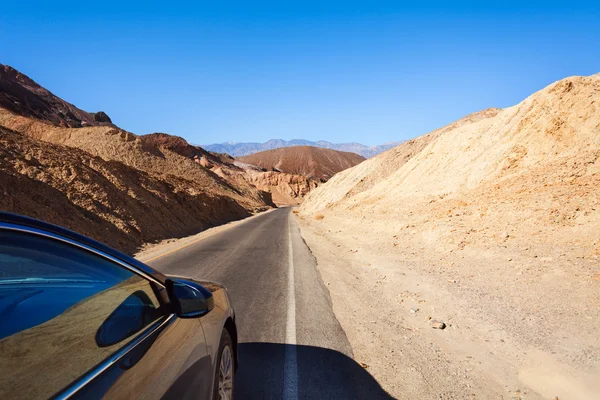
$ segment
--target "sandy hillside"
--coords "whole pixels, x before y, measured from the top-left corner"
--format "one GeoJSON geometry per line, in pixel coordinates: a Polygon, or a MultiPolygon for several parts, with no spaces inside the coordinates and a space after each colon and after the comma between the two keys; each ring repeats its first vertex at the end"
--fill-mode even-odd
{"type": "Polygon", "coordinates": [[[358,154],[308,146],[295,146],[265,151],[238,158],[242,162],[254,165],[271,170],[278,170],[284,172],[303,175],[309,178],[321,181],[326,181],[339,172],[356,165],[366,160],[358,154]]]}
{"type": "Polygon", "coordinates": [[[81,150],[38,141],[27,136],[0,127],[0,209],[27,215],[64,226],[99,240],[127,252],[133,252],[145,243],[194,233],[212,226],[250,215],[249,211],[228,197],[202,191],[193,191],[193,182],[174,176],[157,177],[115,161],[106,161],[81,150]]]}
{"type": "Polygon", "coordinates": [[[600,80],[596,77],[571,77],[550,85],[511,108],[486,110],[399,146],[339,174],[308,195],[300,214],[304,236],[316,255],[325,280],[329,282],[335,309],[357,353],[392,394],[402,398],[534,398],[594,399],[600,391],[600,265],[600,80]],[[446,323],[446,330],[432,329],[432,319],[446,323]],[[371,302],[354,302],[354,298],[371,298],[371,302]]]}
{"type": "Polygon", "coordinates": [[[423,149],[432,141],[436,139],[442,134],[464,125],[497,115],[500,110],[496,108],[492,108],[471,114],[449,125],[422,136],[406,142],[378,156],[367,160],[354,167],[340,172],[332,179],[328,183],[325,189],[314,194],[304,207],[305,212],[315,211],[329,206],[339,201],[369,189],[377,183],[387,178],[423,149]]]}
{"type": "Polygon", "coordinates": [[[24,134],[41,141],[78,148],[94,155],[99,156],[106,160],[120,161],[129,166],[156,176],[161,176],[173,175],[190,181],[190,191],[209,191],[230,197],[250,210],[265,209],[268,205],[269,199],[264,199],[264,193],[249,184],[238,184],[224,180],[209,169],[197,163],[192,159],[181,155],[165,147],[151,143],[129,132],[113,127],[98,127],[66,128],[53,126],[37,120],[20,116],[0,108],[0,125],[24,134]]]}

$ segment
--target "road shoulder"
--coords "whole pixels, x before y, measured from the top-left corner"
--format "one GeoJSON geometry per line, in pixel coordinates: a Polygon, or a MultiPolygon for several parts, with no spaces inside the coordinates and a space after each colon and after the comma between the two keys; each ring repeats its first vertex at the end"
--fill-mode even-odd
{"type": "Polygon", "coordinates": [[[510,363],[503,362],[497,365],[496,377],[492,376],[480,360],[490,358],[494,347],[473,345],[465,335],[475,335],[471,330],[463,329],[462,324],[472,324],[466,319],[458,318],[459,312],[448,301],[450,296],[428,279],[417,275],[409,264],[404,265],[384,254],[374,254],[347,242],[337,235],[344,227],[312,222],[297,215],[302,236],[316,258],[318,269],[331,296],[334,312],[349,340],[355,356],[392,396],[401,399],[428,398],[509,398],[522,390],[510,363]],[[443,330],[433,329],[429,317],[436,318],[442,317],[450,326],[443,330]]]}

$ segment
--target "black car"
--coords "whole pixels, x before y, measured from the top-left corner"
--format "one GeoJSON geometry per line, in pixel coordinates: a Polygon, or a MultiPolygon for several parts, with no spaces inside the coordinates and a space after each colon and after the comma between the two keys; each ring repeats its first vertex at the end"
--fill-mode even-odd
{"type": "Polygon", "coordinates": [[[233,397],[234,372],[237,366],[237,334],[234,312],[226,289],[219,284],[163,275],[137,260],[93,240],[63,228],[18,215],[0,212],[0,399],[81,398],[120,398],[229,399],[233,397]]]}

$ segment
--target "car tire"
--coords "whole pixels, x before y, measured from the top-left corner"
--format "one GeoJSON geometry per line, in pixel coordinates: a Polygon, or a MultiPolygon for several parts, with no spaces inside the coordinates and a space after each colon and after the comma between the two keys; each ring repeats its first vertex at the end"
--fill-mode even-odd
{"type": "Polygon", "coordinates": [[[221,336],[216,364],[213,397],[214,400],[232,400],[234,397],[235,359],[233,351],[233,343],[230,335],[228,331],[224,329],[221,336]]]}

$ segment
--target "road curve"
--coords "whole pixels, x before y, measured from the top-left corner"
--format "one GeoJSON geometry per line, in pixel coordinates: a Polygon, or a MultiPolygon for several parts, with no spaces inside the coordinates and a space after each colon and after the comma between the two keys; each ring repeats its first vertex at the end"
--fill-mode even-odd
{"type": "Polygon", "coordinates": [[[334,315],[328,291],[322,282],[313,256],[303,240],[290,208],[281,208],[249,219],[185,247],[151,259],[148,264],[168,274],[182,275],[221,282],[228,288],[236,311],[239,334],[240,366],[236,380],[236,399],[360,399],[389,398],[367,371],[354,361],[352,351],[344,332],[334,315]]]}

